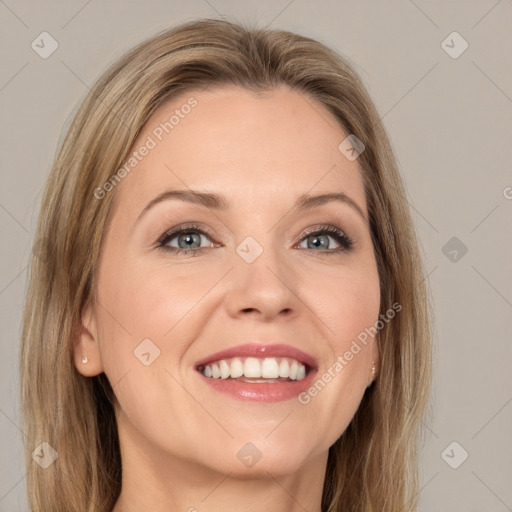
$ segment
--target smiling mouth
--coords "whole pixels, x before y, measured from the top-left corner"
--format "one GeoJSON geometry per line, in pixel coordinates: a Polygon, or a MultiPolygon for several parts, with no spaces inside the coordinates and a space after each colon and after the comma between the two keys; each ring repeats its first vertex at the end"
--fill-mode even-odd
{"type": "Polygon", "coordinates": [[[240,382],[255,383],[274,383],[298,381],[304,379],[310,370],[309,366],[293,358],[287,357],[267,357],[263,358],[253,357],[232,357],[218,360],[198,367],[197,369],[205,378],[226,380],[227,379],[236,380],[240,382]]]}

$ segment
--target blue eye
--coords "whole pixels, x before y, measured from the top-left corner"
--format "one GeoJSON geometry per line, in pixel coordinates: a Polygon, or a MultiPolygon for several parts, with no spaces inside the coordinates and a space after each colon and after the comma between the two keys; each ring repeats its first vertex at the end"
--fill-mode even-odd
{"type": "MultiPolygon", "coordinates": [[[[311,245],[316,248],[320,247],[324,247],[328,249],[327,245],[329,245],[328,238],[333,238],[340,246],[339,248],[328,251],[319,251],[322,252],[328,252],[328,254],[343,252],[347,252],[353,248],[353,240],[341,230],[332,226],[325,226],[315,229],[315,231],[308,233],[303,239],[309,243],[312,239],[311,245]]],[[[309,249],[318,252],[314,249],[307,247],[309,249]]]]}
{"type": "Polygon", "coordinates": [[[174,252],[175,254],[186,253],[193,256],[205,247],[198,247],[201,243],[201,237],[205,237],[210,238],[209,234],[199,227],[194,225],[185,226],[165,234],[158,242],[158,247],[168,251],[174,252]],[[178,241],[178,247],[168,245],[170,241],[174,240],[176,237],[178,241]],[[185,249],[179,246],[180,243],[184,244],[185,249]]]}
{"type": "MultiPolygon", "coordinates": [[[[175,254],[186,254],[190,256],[194,256],[201,251],[209,247],[214,247],[215,243],[211,242],[207,247],[201,247],[202,237],[212,240],[211,235],[197,225],[188,225],[164,234],[157,243],[157,247],[175,254]],[[176,238],[178,246],[168,244],[176,238]]],[[[350,251],[353,246],[353,242],[351,238],[339,229],[332,226],[322,226],[316,228],[305,235],[301,240],[309,242],[306,248],[311,251],[332,254],[350,251]],[[333,239],[338,243],[340,247],[332,249],[329,248],[329,238],[333,239]],[[329,249],[324,251],[318,249],[322,248],[329,249]]]]}

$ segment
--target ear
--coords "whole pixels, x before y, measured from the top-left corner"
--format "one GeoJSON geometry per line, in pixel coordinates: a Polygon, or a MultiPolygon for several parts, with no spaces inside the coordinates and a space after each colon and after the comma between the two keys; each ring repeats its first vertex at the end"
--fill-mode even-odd
{"type": "Polygon", "coordinates": [[[84,309],[82,315],[80,328],[73,341],[73,350],[75,366],[78,372],[87,377],[91,377],[99,374],[103,372],[103,368],[98,341],[98,325],[91,299],[84,309]],[[87,358],[87,362],[83,363],[84,356],[87,358]]]}

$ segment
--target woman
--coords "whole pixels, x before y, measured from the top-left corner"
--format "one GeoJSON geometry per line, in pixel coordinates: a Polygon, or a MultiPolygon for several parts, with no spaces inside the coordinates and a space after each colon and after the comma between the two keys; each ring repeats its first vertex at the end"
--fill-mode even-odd
{"type": "Polygon", "coordinates": [[[62,145],[47,184],[38,227],[38,254],[33,259],[22,334],[21,372],[29,499],[33,511],[98,511],[239,510],[389,512],[416,510],[418,485],[417,444],[428,400],[431,366],[429,309],[419,250],[404,191],[387,135],[369,96],[356,73],[339,55],[313,40],[283,31],[251,29],[222,20],[194,21],[165,32],[131,50],[101,77],[81,106],[62,145]]]}

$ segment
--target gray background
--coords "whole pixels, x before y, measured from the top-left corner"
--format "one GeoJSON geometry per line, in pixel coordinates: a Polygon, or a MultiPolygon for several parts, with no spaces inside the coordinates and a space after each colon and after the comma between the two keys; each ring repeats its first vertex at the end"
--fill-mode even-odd
{"type": "Polygon", "coordinates": [[[419,0],[310,2],[303,0],[245,2],[210,0],[125,2],[75,1],[37,2],[0,0],[0,102],[2,115],[1,146],[0,226],[2,241],[0,275],[1,342],[0,347],[0,511],[27,511],[25,472],[21,452],[23,434],[17,425],[19,413],[17,360],[19,348],[21,310],[27,282],[27,265],[43,188],[63,127],[74,109],[103,69],[135,43],[175,24],[200,17],[221,17],[258,22],[262,26],[292,30],[317,39],[343,53],[356,66],[382,115],[398,157],[423,250],[436,312],[433,411],[421,457],[420,511],[504,512],[512,510],[512,275],[511,271],[512,221],[512,0],[433,1],[419,0]],[[50,33],[60,46],[44,60],[30,46],[42,31],[50,33]],[[457,59],[449,56],[462,48],[460,40],[446,37],[456,30],[470,46],[457,59]]]}

